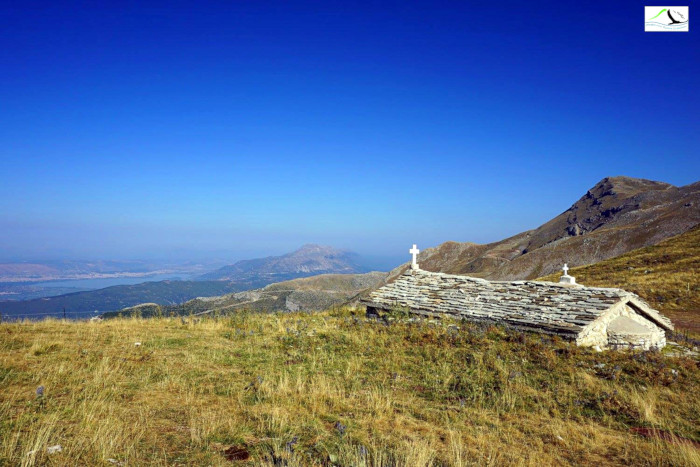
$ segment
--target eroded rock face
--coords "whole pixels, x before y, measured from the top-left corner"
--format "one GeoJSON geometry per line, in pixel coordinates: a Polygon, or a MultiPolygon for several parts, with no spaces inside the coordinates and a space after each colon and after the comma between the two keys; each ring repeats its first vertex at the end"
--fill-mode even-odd
{"type": "Polygon", "coordinates": [[[568,235],[572,236],[576,236],[581,235],[585,233],[582,227],[577,223],[576,223],[571,226],[568,227],[567,230],[568,235]]]}

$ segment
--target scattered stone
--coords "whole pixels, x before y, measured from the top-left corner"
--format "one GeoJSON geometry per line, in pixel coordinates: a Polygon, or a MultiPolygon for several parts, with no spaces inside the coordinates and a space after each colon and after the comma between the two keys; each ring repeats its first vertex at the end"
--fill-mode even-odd
{"type": "Polygon", "coordinates": [[[290,452],[294,452],[295,445],[296,445],[298,441],[298,437],[296,436],[294,436],[291,441],[287,442],[286,445],[285,449],[290,452]]]}
{"type": "Polygon", "coordinates": [[[141,342],[136,342],[133,344],[137,347],[141,346],[142,345],[141,342]]]}
{"type": "Polygon", "coordinates": [[[668,344],[673,350],[667,354],[670,356],[676,357],[681,356],[686,356],[696,358],[700,357],[700,353],[697,347],[694,347],[691,349],[685,346],[680,345],[675,342],[668,342],[668,344]]]}
{"type": "Polygon", "coordinates": [[[62,446],[60,445],[56,445],[48,447],[47,448],[47,453],[50,455],[60,452],[62,452],[62,446]]]}

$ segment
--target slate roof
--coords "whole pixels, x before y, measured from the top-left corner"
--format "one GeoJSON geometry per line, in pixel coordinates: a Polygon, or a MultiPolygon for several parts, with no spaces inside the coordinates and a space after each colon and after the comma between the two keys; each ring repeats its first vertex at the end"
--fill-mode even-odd
{"type": "Polygon", "coordinates": [[[562,335],[573,338],[586,326],[620,301],[626,301],[638,312],[665,329],[673,329],[672,322],[653,309],[637,295],[620,289],[561,285],[557,283],[529,281],[492,281],[460,275],[453,275],[417,270],[409,270],[394,281],[374,291],[360,303],[379,310],[408,309],[414,313],[430,316],[442,316],[446,315],[477,321],[499,322],[517,328],[562,335]]]}

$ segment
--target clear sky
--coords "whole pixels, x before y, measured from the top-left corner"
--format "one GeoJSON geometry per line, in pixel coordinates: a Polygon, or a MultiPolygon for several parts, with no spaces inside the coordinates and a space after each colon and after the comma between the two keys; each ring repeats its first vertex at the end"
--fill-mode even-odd
{"type": "Polygon", "coordinates": [[[690,25],[690,33],[645,33],[643,2],[451,2],[182,2],[17,2],[1,2],[0,16],[0,260],[55,258],[241,258],[287,252],[306,242],[330,244],[366,254],[405,258],[412,242],[428,248],[447,240],[489,242],[532,228],[561,213],[604,176],[625,175],[684,185],[700,179],[700,39],[700,26],[690,25]]]}

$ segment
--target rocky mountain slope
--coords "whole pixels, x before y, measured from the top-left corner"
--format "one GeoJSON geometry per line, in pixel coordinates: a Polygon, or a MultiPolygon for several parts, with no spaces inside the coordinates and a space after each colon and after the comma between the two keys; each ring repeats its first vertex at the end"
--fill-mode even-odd
{"type": "MultiPolygon", "coordinates": [[[[635,249],[655,244],[665,239],[685,232],[700,223],[700,181],[682,188],[665,183],[626,177],[609,177],[600,181],[566,211],[539,227],[498,242],[486,244],[447,242],[436,247],[423,250],[418,257],[421,268],[430,271],[470,275],[495,280],[533,279],[556,271],[566,262],[571,266],[586,265],[617,256],[635,249]]],[[[390,272],[389,280],[409,267],[407,263],[390,272]]]]}
{"type": "Polygon", "coordinates": [[[359,263],[359,256],[354,253],[325,246],[308,244],[295,251],[284,255],[239,261],[232,265],[226,266],[212,272],[199,276],[200,280],[228,280],[240,283],[254,283],[263,280],[268,283],[315,275],[332,273],[345,274],[367,272],[359,263]]]}
{"type": "Polygon", "coordinates": [[[124,309],[118,312],[105,313],[102,317],[111,318],[120,315],[138,314],[142,316],[208,314],[214,311],[225,313],[243,310],[266,312],[322,311],[337,305],[345,304],[383,283],[387,276],[385,272],[371,272],[363,274],[327,274],[275,283],[262,288],[215,297],[200,297],[179,305],[162,306],[152,303],[148,303],[124,309]]]}

